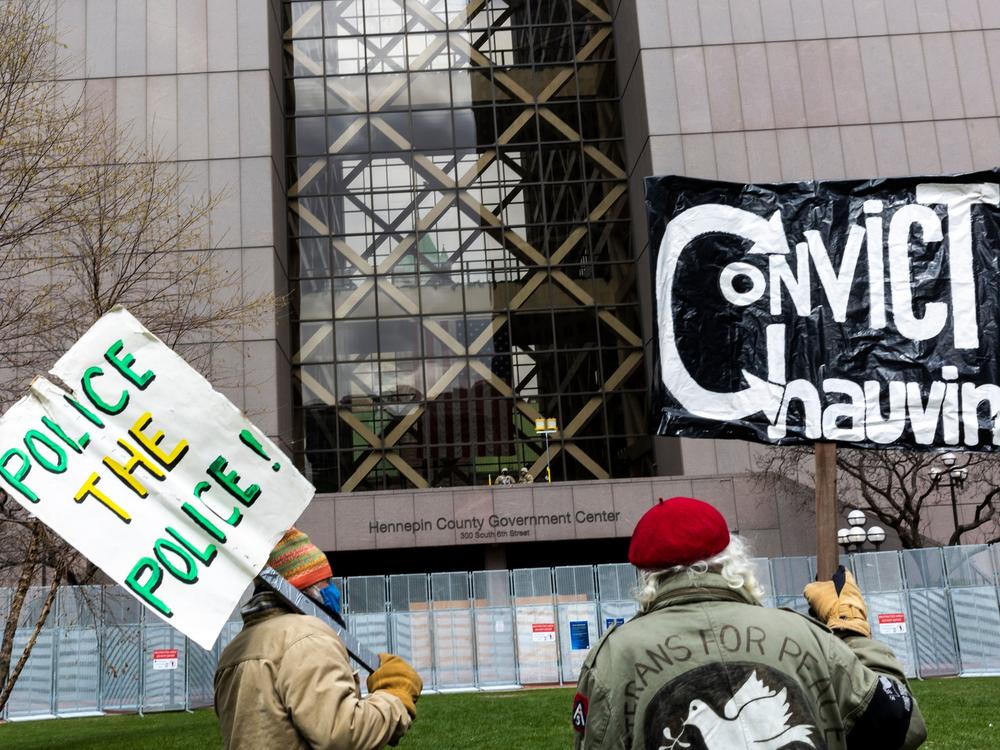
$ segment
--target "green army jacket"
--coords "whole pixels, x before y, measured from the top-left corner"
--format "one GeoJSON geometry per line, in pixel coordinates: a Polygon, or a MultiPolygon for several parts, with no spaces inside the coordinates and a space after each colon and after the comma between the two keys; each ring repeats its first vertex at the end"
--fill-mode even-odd
{"type": "MultiPolygon", "coordinates": [[[[813,748],[831,750],[846,748],[846,737],[874,694],[880,674],[906,685],[901,667],[888,648],[866,637],[839,638],[819,622],[790,611],[761,607],[744,591],[731,589],[719,574],[680,574],[663,582],[651,607],[628,622],[608,631],[591,651],[581,671],[573,711],[576,750],[731,750],[748,747],[770,750],[813,748]]],[[[925,736],[923,722],[915,705],[905,748],[917,747],[925,736]]]]}

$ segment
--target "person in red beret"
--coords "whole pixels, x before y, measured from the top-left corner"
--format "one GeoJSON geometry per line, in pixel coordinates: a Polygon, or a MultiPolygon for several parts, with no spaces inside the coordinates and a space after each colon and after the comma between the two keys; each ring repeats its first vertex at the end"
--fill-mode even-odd
{"type": "MultiPolygon", "coordinates": [[[[381,653],[379,667],[367,678],[368,696],[362,699],[346,648],[332,628],[317,618],[294,612],[279,595],[261,582],[241,612],[245,627],[222,652],[215,676],[215,705],[226,750],[370,750],[396,744],[409,729],[416,714],[415,704],[422,690],[422,681],[416,671],[399,656],[381,653]]],[[[340,599],[326,555],[304,533],[292,527],[270,554],[268,564],[291,584],[339,617],[340,599]]]]}
{"type": "Polygon", "coordinates": [[[591,650],[581,670],[571,713],[576,750],[856,750],[860,748],[907,750],[920,746],[927,730],[899,663],[887,646],[872,640],[865,602],[851,574],[841,567],[832,581],[810,583],[803,593],[818,619],[762,606],[763,595],[745,541],[730,532],[724,517],[710,504],[696,499],[679,497],[661,501],[639,519],[630,542],[629,560],[639,571],[638,614],[624,625],[612,626],[591,650]]]}

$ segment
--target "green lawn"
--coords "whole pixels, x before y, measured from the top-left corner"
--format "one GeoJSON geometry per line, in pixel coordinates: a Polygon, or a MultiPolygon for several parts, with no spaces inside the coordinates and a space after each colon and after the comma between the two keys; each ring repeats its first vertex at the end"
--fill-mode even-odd
{"type": "MultiPolygon", "coordinates": [[[[423,696],[418,705],[418,722],[398,747],[404,750],[552,750],[570,748],[573,739],[569,716],[572,688],[547,690],[527,690],[510,693],[485,693],[423,696]]],[[[104,717],[15,723],[0,726],[0,749],[9,750],[195,750],[219,748],[221,741],[213,711],[200,709],[192,714],[178,713],[104,717]]],[[[912,683],[931,731],[926,747],[941,750],[987,750],[1000,747],[1000,678],[965,678],[912,683]]]]}

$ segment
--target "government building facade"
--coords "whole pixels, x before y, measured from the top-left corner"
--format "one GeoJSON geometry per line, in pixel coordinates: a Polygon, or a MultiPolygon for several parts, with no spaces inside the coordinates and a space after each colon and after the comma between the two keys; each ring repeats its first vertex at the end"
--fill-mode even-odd
{"type": "Polygon", "coordinates": [[[651,391],[657,375],[651,281],[653,273],[642,181],[649,175],[678,174],[738,182],[852,178],[972,171],[1000,164],[1000,5],[985,0],[262,0],[61,0],[53,5],[62,71],[70,86],[185,171],[193,194],[216,194],[208,252],[250,292],[272,292],[285,302],[271,319],[215,344],[208,377],[288,452],[318,492],[299,524],[330,554],[338,575],[622,562],[634,522],[659,496],[692,495],[714,503],[762,555],[806,555],[815,550],[810,489],[795,482],[766,486],[753,475],[765,448],[738,441],[656,438],[651,391]],[[534,483],[496,484],[503,470],[518,478],[523,467],[534,483]]]}

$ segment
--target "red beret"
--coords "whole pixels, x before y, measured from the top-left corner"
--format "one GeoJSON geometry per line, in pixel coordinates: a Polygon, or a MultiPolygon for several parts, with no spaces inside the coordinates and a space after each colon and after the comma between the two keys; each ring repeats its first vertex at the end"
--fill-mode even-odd
{"type": "Polygon", "coordinates": [[[646,512],[638,522],[632,536],[628,556],[629,561],[639,569],[659,569],[691,564],[712,557],[725,549],[730,541],[728,526],[723,516],[712,505],[693,498],[676,497],[668,500],[663,500],[646,512]]]}

